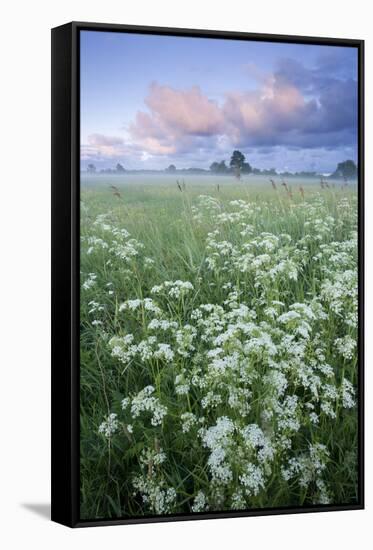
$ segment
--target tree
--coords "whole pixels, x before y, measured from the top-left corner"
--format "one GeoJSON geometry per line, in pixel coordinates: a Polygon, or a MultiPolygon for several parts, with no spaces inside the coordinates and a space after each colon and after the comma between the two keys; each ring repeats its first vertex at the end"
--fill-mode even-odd
{"type": "Polygon", "coordinates": [[[262,175],[269,176],[276,176],[277,174],[277,172],[275,168],[271,168],[269,169],[263,169],[261,172],[262,175]]]}
{"type": "Polygon", "coordinates": [[[171,164],[166,170],[168,172],[172,173],[176,172],[176,168],[175,165],[171,164]]]}
{"type": "Polygon", "coordinates": [[[87,168],[87,172],[90,173],[94,173],[96,172],[96,168],[94,164],[88,164],[87,168]]]}
{"type": "Polygon", "coordinates": [[[216,173],[218,173],[219,169],[219,162],[213,162],[210,166],[210,171],[216,173]]]}
{"type": "Polygon", "coordinates": [[[119,173],[124,173],[125,171],[125,170],[122,164],[118,163],[117,162],[116,168],[116,172],[119,173]]]}
{"type": "Polygon", "coordinates": [[[248,162],[244,162],[242,165],[242,173],[248,174],[252,172],[252,168],[250,164],[248,162]]]}
{"type": "Polygon", "coordinates": [[[346,161],[338,163],[336,171],[332,175],[332,177],[355,178],[357,175],[357,167],[354,161],[352,160],[346,160],[346,161]]]}
{"type": "Polygon", "coordinates": [[[230,162],[230,166],[233,170],[237,178],[240,179],[241,175],[242,169],[245,163],[245,157],[240,151],[236,150],[232,154],[230,162]]]}
{"type": "Polygon", "coordinates": [[[219,164],[218,168],[218,172],[221,173],[226,173],[228,172],[228,168],[225,163],[225,160],[222,160],[219,164]]]}
{"type": "Polygon", "coordinates": [[[210,166],[210,171],[211,171],[217,174],[222,174],[227,173],[228,169],[228,168],[226,165],[224,160],[220,162],[213,162],[210,166]]]}

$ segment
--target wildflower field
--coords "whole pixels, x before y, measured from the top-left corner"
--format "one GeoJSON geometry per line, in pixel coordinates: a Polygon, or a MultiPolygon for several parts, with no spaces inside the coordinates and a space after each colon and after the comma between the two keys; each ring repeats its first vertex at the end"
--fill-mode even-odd
{"type": "Polygon", "coordinates": [[[295,182],[291,188],[267,181],[240,182],[227,178],[188,178],[184,184],[166,176],[164,181],[132,182],[100,179],[93,184],[83,182],[81,190],[81,363],[80,371],[81,519],[220,511],[357,502],[357,193],[354,185],[295,182]]]}

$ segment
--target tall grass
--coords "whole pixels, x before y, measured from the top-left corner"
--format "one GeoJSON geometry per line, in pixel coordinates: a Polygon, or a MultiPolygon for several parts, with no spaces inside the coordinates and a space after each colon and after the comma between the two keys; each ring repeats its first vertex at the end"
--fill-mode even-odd
{"type": "Polygon", "coordinates": [[[81,189],[81,518],[100,518],[317,504],[355,503],[357,497],[356,326],[357,290],[356,227],[357,219],[356,190],[304,184],[300,186],[226,184],[184,185],[168,182],[163,185],[116,185],[115,194],[109,186],[81,189]]]}

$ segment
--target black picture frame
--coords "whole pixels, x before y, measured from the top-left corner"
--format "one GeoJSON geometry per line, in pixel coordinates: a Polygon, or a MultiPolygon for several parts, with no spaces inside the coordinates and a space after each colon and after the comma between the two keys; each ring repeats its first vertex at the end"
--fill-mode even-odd
{"type": "Polygon", "coordinates": [[[70,527],[77,527],[234,517],[345,510],[364,509],[364,40],[261,34],[208,30],[154,27],[127,25],[73,22],[52,29],[52,261],[52,435],[51,476],[52,520],[70,527]],[[359,438],[358,461],[359,495],[357,504],[335,505],[320,505],[292,508],[257,509],[184,515],[153,516],[81,521],[79,513],[79,350],[79,239],[80,146],[79,61],[79,33],[84,30],[119,32],[191,37],[220,38],[231,40],[265,41],[355,47],[358,51],[358,271],[359,307],[358,352],[359,361],[358,384],[358,420],[359,438]]]}

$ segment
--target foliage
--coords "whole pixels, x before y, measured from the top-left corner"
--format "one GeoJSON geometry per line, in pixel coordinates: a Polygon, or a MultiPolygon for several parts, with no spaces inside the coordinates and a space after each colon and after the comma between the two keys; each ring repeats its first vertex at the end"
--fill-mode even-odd
{"type": "Polygon", "coordinates": [[[333,177],[342,177],[347,179],[350,178],[356,178],[357,174],[357,167],[354,161],[352,160],[346,160],[346,161],[338,163],[337,168],[334,174],[333,173],[333,177]]]}
{"type": "Polygon", "coordinates": [[[82,189],[81,226],[81,514],[84,519],[334,503],[354,503],[357,497],[356,326],[357,308],[356,193],[350,189],[322,189],[305,184],[303,193],[288,195],[281,189],[238,186],[188,186],[182,194],[175,185],[121,186],[119,199],[103,188],[82,189]]]}

